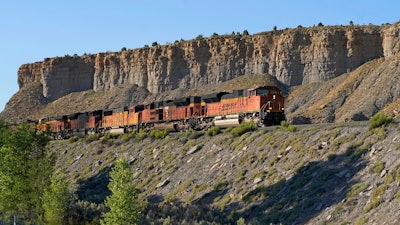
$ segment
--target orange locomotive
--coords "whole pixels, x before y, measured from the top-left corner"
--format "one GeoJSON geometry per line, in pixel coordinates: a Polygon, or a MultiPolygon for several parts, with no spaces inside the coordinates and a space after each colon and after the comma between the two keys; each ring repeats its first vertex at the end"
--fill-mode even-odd
{"type": "Polygon", "coordinates": [[[200,130],[215,126],[223,128],[235,126],[245,121],[253,121],[260,126],[278,124],[285,119],[284,112],[284,99],[280,92],[280,89],[274,86],[264,86],[250,89],[234,90],[233,93],[223,92],[205,95],[201,97],[195,96],[158,102],[153,102],[149,104],[126,107],[119,110],[100,110],[92,112],[78,113],[66,116],[54,117],[47,118],[41,121],[40,126],[42,130],[46,127],[52,132],[55,139],[61,139],[76,135],[82,136],[95,133],[125,133],[140,129],[165,129],[171,131],[184,131],[190,129],[200,130]]]}

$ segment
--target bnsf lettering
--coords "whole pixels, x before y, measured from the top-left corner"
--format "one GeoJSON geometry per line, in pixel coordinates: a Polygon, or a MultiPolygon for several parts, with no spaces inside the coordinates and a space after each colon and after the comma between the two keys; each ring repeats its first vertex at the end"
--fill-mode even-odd
{"type": "Polygon", "coordinates": [[[226,111],[231,110],[236,107],[237,103],[235,102],[233,103],[223,104],[221,108],[222,108],[222,111],[226,111]]]}

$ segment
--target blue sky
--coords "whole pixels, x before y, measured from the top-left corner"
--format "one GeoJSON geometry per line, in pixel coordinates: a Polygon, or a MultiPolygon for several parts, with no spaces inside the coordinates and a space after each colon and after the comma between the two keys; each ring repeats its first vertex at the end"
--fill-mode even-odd
{"type": "Polygon", "coordinates": [[[201,34],[206,37],[214,32],[221,34],[248,30],[251,34],[271,30],[276,25],[278,29],[291,28],[301,25],[305,27],[316,25],[321,22],[325,25],[348,25],[350,20],[357,24],[374,24],[393,23],[400,20],[400,1],[394,0],[338,0],[332,1],[318,0],[281,0],[277,1],[261,0],[204,0],[200,1],[178,0],[159,1],[141,0],[117,0],[113,1],[99,0],[42,0],[38,1],[24,0],[5,0],[0,3],[0,110],[1,112],[9,98],[18,91],[17,72],[20,65],[40,61],[47,57],[52,57],[77,54],[119,51],[123,46],[130,49],[142,47],[155,41],[161,44],[181,39],[192,39],[201,34]]]}

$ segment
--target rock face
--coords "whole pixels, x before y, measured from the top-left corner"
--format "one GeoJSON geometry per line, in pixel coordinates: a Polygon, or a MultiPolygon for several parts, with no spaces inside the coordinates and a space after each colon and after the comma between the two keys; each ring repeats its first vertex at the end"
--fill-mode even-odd
{"type": "Polygon", "coordinates": [[[209,84],[216,84],[246,74],[271,74],[283,83],[289,86],[325,81],[329,80],[342,74],[353,70],[367,61],[376,58],[393,55],[400,51],[399,24],[394,25],[378,26],[321,27],[288,29],[281,31],[274,31],[245,36],[229,35],[186,41],[168,45],[151,47],[112,53],[101,53],[83,56],[48,58],[41,62],[21,66],[18,72],[18,79],[20,88],[30,83],[41,83],[43,87],[43,96],[50,100],[54,100],[72,92],[87,90],[102,91],[109,90],[119,85],[135,84],[146,89],[152,93],[158,93],[179,88],[194,88],[209,84]]]}
{"type": "Polygon", "coordinates": [[[21,90],[23,87],[37,83],[41,83],[43,87],[43,96],[51,100],[54,100],[70,93],[75,92],[93,89],[94,69],[94,56],[83,56],[81,57],[68,57],[46,58],[43,62],[39,62],[31,64],[26,64],[21,66],[18,72],[18,83],[21,90]]]}

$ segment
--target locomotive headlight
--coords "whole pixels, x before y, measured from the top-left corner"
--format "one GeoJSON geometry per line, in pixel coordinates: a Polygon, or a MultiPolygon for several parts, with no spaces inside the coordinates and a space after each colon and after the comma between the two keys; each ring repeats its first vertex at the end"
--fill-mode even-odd
{"type": "Polygon", "coordinates": [[[276,95],[273,95],[273,99],[275,100],[276,99],[276,95]]]}

